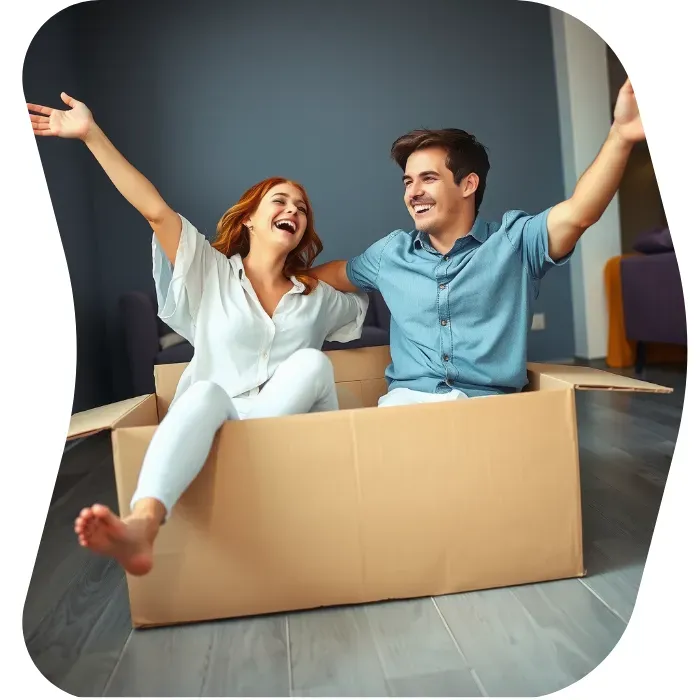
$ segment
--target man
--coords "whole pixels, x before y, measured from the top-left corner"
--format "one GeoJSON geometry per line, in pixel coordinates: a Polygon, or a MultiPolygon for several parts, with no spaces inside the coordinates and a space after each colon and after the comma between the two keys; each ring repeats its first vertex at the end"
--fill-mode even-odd
{"type": "Polygon", "coordinates": [[[499,223],[487,223],[478,216],[490,164],[484,147],[463,130],[415,131],[398,138],[392,146],[392,156],[404,173],[405,203],[416,225],[413,231],[395,230],[349,261],[335,261],[313,268],[313,275],[342,291],[379,290],[391,313],[390,342],[392,361],[386,372],[389,390],[379,403],[383,406],[513,393],[527,385],[526,360],[527,336],[532,320],[531,303],[537,296],[542,278],[554,266],[567,264],[583,232],[599,220],[618,189],[633,145],[645,137],[633,89],[628,80],[619,92],[610,133],[594,162],[579,180],[570,198],[532,217],[520,211],[508,211],[499,223]]]}

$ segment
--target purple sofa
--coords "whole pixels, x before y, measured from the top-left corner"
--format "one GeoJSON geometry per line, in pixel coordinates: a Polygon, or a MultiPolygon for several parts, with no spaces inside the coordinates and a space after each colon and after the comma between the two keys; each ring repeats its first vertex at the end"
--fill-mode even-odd
{"type": "MultiPolygon", "coordinates": [[[[120,296],[119,309],[130,371],[133,397],[154,392],[154,365],[188,362],[192,359],[194,350],[191,344],[183,339],[173,338],[172,330],[157,316],[157,305],[155,291],[148,292],[133,291],[120,296]]],[[[322,350],[331,350],[388,345],[389,341],[390,313],[380,293],[369,293],[370,303],[360,339],[346,343],[326,342],[322,350]]]]}
{"type": "Polygon", "coordinates": [[[676,255],[668,227],[659,227],[642,233],[635,242],[634,249],[640,254],[621,258],[621,282],[624,319],[627,339],[637,343],[636,371],[641,374],[646,361],[646,343],[655,343],[687,345],[686,323],[683,290],[676,255]]]}

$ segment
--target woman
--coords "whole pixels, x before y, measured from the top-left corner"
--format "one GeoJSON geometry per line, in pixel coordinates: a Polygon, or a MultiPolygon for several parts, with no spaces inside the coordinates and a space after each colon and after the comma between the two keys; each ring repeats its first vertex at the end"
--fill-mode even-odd
{"type": "Polygon", "coordinates": [[[338,409],[332,365],[320,349],[325,340],[349,341],[360,336],[368,302],[366,295],[345,294],[300,272],[309,268],[323,247],[314,229],[312,211],[303,187],[282,178],[271,178],[252,187],[220,220],[213,245],[188,221],[169,207],[152,184],[122,156],[103,133],[85,105],[62,92],[61,99],[71,108],[63,111],[27,103],[35,135],[80,139],[84,142],[122,195],[145,217],[153,231],[152,248],[159,317],[194,345],[194,357],[184,372],[169,411],[155,433],[144,460],[129,516],[122,520],[101,503],[82,510],[74,523],[79,543],[100,554],[114,557],[131,575],[144,575],[153,568],[152,547],[161,525],[168,519],[176,502],[204,465],[216,433],[226,420],[258,418],[338,409]]]}

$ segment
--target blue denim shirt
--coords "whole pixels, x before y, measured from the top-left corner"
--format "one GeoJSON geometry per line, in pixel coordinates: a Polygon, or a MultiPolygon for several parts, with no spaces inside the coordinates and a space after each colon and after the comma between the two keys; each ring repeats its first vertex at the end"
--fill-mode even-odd
{"type": "Polygon", "coordinates": [[[389,390],[402,387],[430,393],[446,393],[456,388],[471,397],[519,392],[527,383],[526,363],[528,334],[532,321],[532,301],[538,297],[540,282],[548,270],[569,261],[573,252],[555,263],[548,253],[547,210],[533,216],[520,211],[507,211],[500,222],[487,222],[478,217],[469,233],[458,240],[446,255],[439,254],[424,232],[395,230],[347,262],[347,276],[357,288],[381,292],[391,314],[390,345],[392,361],[385,372],[389,390]]]}

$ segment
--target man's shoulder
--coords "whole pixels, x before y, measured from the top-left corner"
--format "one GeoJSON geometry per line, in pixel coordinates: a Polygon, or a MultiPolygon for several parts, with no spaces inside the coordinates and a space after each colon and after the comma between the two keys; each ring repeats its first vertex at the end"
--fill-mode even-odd
{"type": "Polygon", "coordinates": [[[417,230],[394,229],[378,241],[385,244],[398,247],[404,245],[412,243],[418,234],[417,230]]]}
{"type": "Polygon", "coordinates": [[[402,229],[395,229],[377,240],[368,247],[365,252],[376,255],[384,256],[393,252],[404,248],[412,244],[417,234],[417,231],[409,231],[402,229]]]}
{"type": "Polygon", "coordinates": [[[522,235],[525,230],[533,224],[546,226],[546,222],[549,209],[533,213],[520,209],[509,209],[504,212],[499,220],[493,220],[485,223],[488,233],[488,238],[503,236],[511,240],[515,237],[522,235]]]}
{"type": "Polygon", "coordinates": [[[395,229],[385,237],[387,249],[393,251],[409,249],[412,247],[418,236],[419,232],[416,230],[395,229]]]}
{"type": "Polygon", "coordinates": [[[507,230],[513,226],[518,224],[531,217],[532,215],[525,211],[520,209],[509,209],[504,211],[500,218],[487,222],[487,225],[491,233],[501,232],[507,230]]]}

